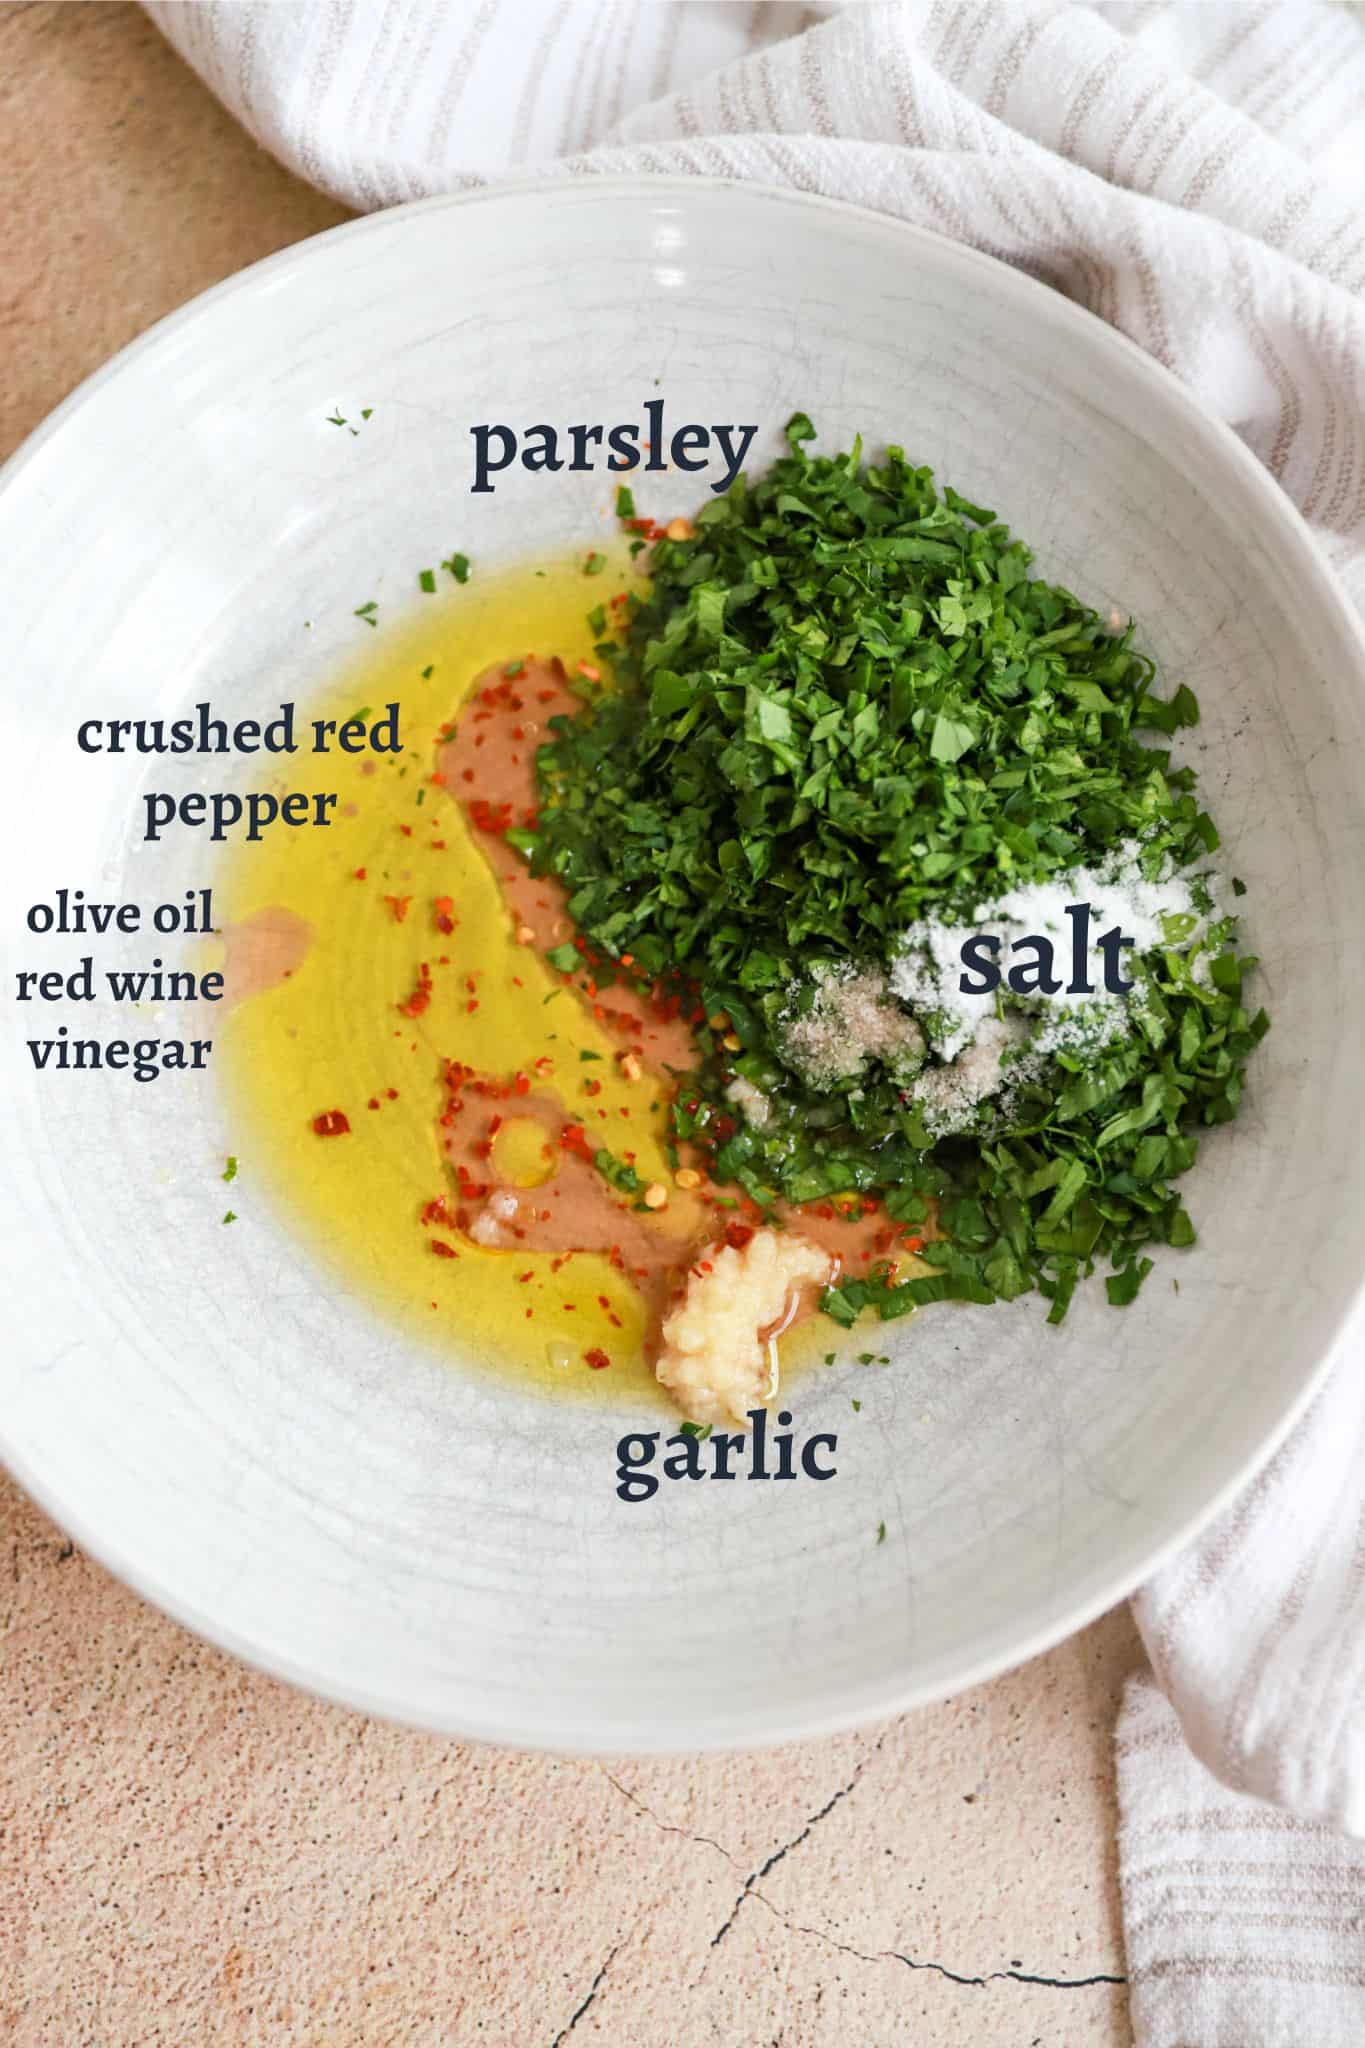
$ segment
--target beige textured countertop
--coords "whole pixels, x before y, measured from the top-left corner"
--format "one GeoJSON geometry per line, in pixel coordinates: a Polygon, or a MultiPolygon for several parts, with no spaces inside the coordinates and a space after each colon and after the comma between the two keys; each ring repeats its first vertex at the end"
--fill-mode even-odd
{"type": "MultiPolygon", "coordinates": [[[[1122,2048],[1128,2030],[1117,1907],[1111,1734],[1121,1682],[1141,1655],[1125,1609],[1006,1679],[878,1730],[756,1757],[604,1766],[477,1750],[395,1729],[316,1703],[230,1661],[152,1611],[77,1552],[10,1482],[0,1479],[0,2036],[25,2048],[211,2048],[217,2043],[309,2048],[553,2048],[566,2040],[641,2048],[1122,2048]]],[[[94,3],[0,7],[0,150],[9,201],[0,217],[4,377],[0,377],[0,452],[8,453],[78,381],[159,316],[237,268],[342,218],[336,205],[291,180],[239,132],[133,7],[94,3]]]]}

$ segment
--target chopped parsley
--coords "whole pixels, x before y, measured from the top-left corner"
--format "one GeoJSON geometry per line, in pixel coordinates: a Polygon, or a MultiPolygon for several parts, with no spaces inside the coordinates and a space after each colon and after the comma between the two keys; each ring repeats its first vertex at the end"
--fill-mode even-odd
{"type": "Polygon", "coordinates": [[[436,589],[436,579],[434,571],[428,567],[419,572],[419,587],[425,594],[433,594],[436,589]]]}
{"type": "Polygon", "coordinates": [[[627,1162],[618,1159],[606,1148],[599,1148],[593,1155],[593,1163],[597,1171],[613,1186],[622,1192],[631,1193],[638,1191],[642,1184],[640,1177],[635,1168],[627,1162]]]}
{"type": "MultiPolygon", "coordinates": [[[[558,877],[602,981],[623,954],[637,975],[696,988],[707,1018],[723,1011],[727,1030],[698,1029],[698,1067],[675,1092],[672,1136],[701,1148],[714,1175],[765,1207],[855,1193],[879,1200],[895,1224],[937,1223],[920,1256],[931,1271],[899,1282],[885,1263],[825,1291],[824,1310],[847,1328],[867,1309],[888,1320],[943,1298],[984,1303],[1040,1290],[1060,1322],[1079,1278],[1107,1259],[1109,1301],[1128,1305],[1151,1268],[1145,1247],[1195,1241],[1175,1184],[1196,1160],[1201,1131],[1236,1116],[1246,1064],[1269,1021],[1243,998],[1253,959],[1238,953],[1232,916],[1213,919],[1200,973],[1171,945],[1140,955],[1132,1032],[1083,1059],[1061,1049],[977,1109],[972,1129],[934,1138],[900,1080],[874,1058],[852,1077],[819,1089],[784,1057],[784,1023],[817,972],[891,963],[900,935],[920,918],[964,919],[1006,890],[1046,882],[1136,841],[1145,877],[1196,869],[1219,844],[1190,767],[1174,763],[1169,741],[1200,716],[1190,689],[1157,695],[1151,661],[1069,591],[1031,575],[1032,554],[995,516],[889,448],[882,463],[808,454],[812,423],[799,414],[788,425],[789,452],[754,484],[744,478],[701,509],[687,538],[655,543],[649,593],[600,652],[616,683],[553,724],[537,763],[542,799],[536,826],[515,835],[534,872],[558,877]],[[763,1094],[771,1109],[761,1129],[743,1120],[726,1092],[737,1078],[763,1094]]],[[[568,944],[545,956],[568,973],[582,963],[568,944]]]]}
{"type": "Polygon", "coordinates": [[[457,584],[463,585],[468,581],[470,573],[470,558],[462,552],[454,552],[450,557],[443,560],[440,566],[451,574],[457,584]]]}
{"type": "Polygon", "coordinates": [[[225,1168],[221,1176],[222,1181],[231,1183],[237,1176],[238,1170],[238,1158],[234,1155],[228,1155],[226,1159],[225,1168]]]}

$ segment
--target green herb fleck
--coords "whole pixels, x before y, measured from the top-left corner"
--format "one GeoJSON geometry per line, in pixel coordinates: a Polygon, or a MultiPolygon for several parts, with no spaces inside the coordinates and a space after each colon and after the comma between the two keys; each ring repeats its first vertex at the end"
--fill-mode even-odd
{"type": "Polygon", "coordinates": [[[460,552],[455,552],[450,557],[443,560],[440,566],[449,572],[456,582],[461,585],[465,584],[469,579],[471,564],[468,556],[460,552]]]}
{"type": "Polygon", "coordinates": [[[433,594],[436,589],[436,581],[435,572],[428,567],[419,572],[419,584],[422,591],[428,594],[433,594]]]}
{"type": "Polygon", "coordinates": [[[231,1182],[237,1177],[238,1169],[238,1158],[234,1155],[228,1155],[226,1159],[226,1165],[221,1177],[224,1182],[231,1182]]]}
{"type": "Polygon", "coordinates": [[[593,1154],[593,1163],[599,1174],[618,1190],[628,1193],[636,1193],[642,1184],[636,1169],[627,1162],[618,1159],[606,1148],[600,1148],[593,1154]]]}

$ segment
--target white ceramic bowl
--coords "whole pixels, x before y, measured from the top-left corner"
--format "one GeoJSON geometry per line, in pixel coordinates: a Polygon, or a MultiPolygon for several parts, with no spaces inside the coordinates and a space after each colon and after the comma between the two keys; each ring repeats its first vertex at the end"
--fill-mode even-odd
{"type": "MultiPolygon", "coordinates": [[[[0,504],[7,654],[0,889],[12,967],[75,963],[87,945],[21,937],[25,908],[62,885],[153,902],[212,876],[190,836],[139,844],[136,800],[165,764],[82,757],[72,740],[81,717],[170,712],[208,695],[252,711],[310,691],[353,644],[356,590],[399,606],[436,533],[490,560],[602,530],[602,478],[506,473],[494,498],[467,497],[469,423],[634,419],[659,394],[675,419],[760,422],[754,461],[771,460],[789,412],[809,409],[827,446],[894,440],[1005,517],[1038,549],[1041,568],[1097,605],[1133,610],[1169,684],[1190,682],[1205,714],[1192,746],[1245,898],[1273,1029],[1254,1065],[1244,1117],[1209,1140],[1190,1189],[1201,1245],[1164,1258],[1135,1307],[1112,1312],[1095,1282],[1054,1332],[1038,1303],[932,1311],[874,1334],[896,1361],[871,1382],[840,1370],[805,1385],[799,1423],[840,1433],[837,1483],[666,1487],[645,1505],[616,1498],[611,1441],[637,1420],[545,1403],[428,1357],[319,1270],[288,1229],[224,1232],[214,1172],[231,1143],[213,1080],[36,1074],[25,1049],[38,1006],[6,1004],[0,1242],[6,1280],[0,1435],[16,1474],[83,1543],[152,1599],[223,1645],[332,1697],[439,1729],[516,1744],[587,1750],[693,1749],[810,1735],[946,1693],[1040,1649],[1120,1597],[1242,1481],[1308,1396],[1365,1270],[1365,1151],[1361,1150],[1365,857],[1359,777],[1365,662],[1350,612],[1287,503],[1243,449],[1146,358],[1065,300],[986,258],[863,212],[749,189],[665,181],[583,182],[397,209],[283,252],[167,320],[74,396],[10,467],[0,504]],[[326,424],[335,405],[375,410],[357,438],[326,424]]],[[[43,1016],[113,1032],[117,1018],[100,1002],[43,1016]]],[[[671,478],[680,510],[706,481],[671,478]]]]}

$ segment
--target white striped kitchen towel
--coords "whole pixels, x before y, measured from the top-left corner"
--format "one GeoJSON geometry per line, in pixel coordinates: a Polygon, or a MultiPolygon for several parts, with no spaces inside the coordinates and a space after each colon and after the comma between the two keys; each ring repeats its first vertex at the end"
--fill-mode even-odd
{"type": "MultiPolygon", "coordinates": [[[[1153,353],[1235,428],[1300,506],[1361,603],[1365,603],[1365,22],[1354,8],[1308,0],[1066,4],[1066,0],[944,0],[813,6],[654,0],[149,0],[149,13],[224,102],[287,166],[362,210],[536,171],[690,173],[755,178],[870,206],[984,248],[1069,294],[1153,353]]],[[[1365,1854],[1344,1837],[1365,1833],[1365,1382],[1347,1360],[1277,1458],[1238,1504],[1137,1596],[1136,1608],[1160,1684],[1131,1691],[1119,1728],[1123,1892],[1140,2048],[1336,2048],[1365,2041],[1365,1854]]]]}
{"type": "Polygon", "coordinates": [[[1171,1703],[1149,1678],[1129,1681],[1119,1730],[1120,1864],[1132,2018],[1138,2048],[1358,2048],[1365,2039],[1365,1842],[1272,1805],[1230,1792],[1193,1758],[1171,1703]]]}

